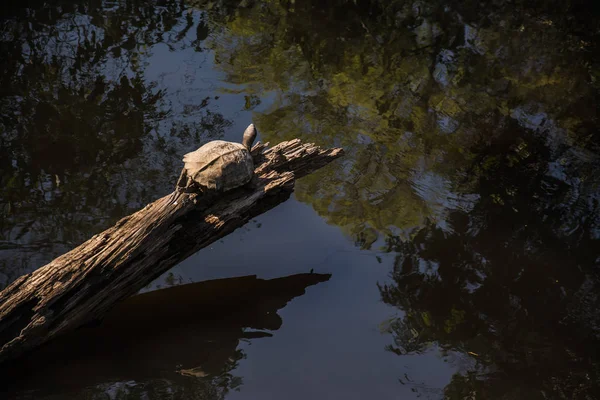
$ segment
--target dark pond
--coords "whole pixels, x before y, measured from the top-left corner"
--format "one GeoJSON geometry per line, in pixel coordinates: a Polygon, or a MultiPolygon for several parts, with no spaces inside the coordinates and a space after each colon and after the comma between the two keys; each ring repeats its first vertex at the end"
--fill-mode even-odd
{"type": "Polygon", "coordinates": [[[254,121],[263,141],[274,143],[296,137],[325,146],[344,146],[347,156],[299,182],[294,197],[212,246],[192,256],[113,311],[100,326],[88,327],[45,347],[0,375],[3,398],[65,399],[340,399],[600,399],[600,278],[600,143],[598,113],[600,81],[599,21],[593,1],[498,1],[384,0],[278,1],[138,0],[26,1],[3,1],[0,22],[0,274],[2,286],[44,264],[171,190],[181,166],[181,155],[212,139],[239,140],[244,127],[254,121]]]}

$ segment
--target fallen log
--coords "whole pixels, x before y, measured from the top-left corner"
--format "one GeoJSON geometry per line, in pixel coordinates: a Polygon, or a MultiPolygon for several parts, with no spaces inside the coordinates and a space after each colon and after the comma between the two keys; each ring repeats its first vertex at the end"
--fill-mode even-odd
{"type": "Polygon", "coordinates": [[[322,149],[310,143],[304,144],[297,139],[281,143],[271,148],[258,144],[253,147],[252,154],[255,161],[255,177],[248,185],[228,192],[209,205],[203,204],[197,194],[174,192],[148,205],[141,210],[120,220],[112,227],[96,235],[76,248],[31,273],[20,277],[0,293],[0,362],[13,358],[59,335],[70,331],[102,316],[120,301],[133,295],[169,269],[199,250],[225,236],[251,219],[286,200],[293,191],[295,179],[317,170],[343,154],[342,148],[322,149]]]}

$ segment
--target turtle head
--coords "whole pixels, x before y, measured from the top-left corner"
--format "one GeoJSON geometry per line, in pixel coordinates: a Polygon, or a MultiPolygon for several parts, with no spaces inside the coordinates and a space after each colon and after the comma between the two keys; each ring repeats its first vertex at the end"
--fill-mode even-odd
{"type": "Polygon", "coordinates": [[[255,140],[257,135],[257,131],[254,125],[255,124],[250,124],[245,130],[243,135],[242,144],[250,151],[253,144],[255,140]]]}

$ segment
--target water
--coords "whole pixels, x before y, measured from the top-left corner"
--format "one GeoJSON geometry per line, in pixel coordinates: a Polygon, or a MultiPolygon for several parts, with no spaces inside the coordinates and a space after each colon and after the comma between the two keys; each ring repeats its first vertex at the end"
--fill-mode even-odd
{"type": "Polygon", "coordinates": [[[239,140],[246,125],[255,122],[260,140],[274,143],[296,137],[325,146],[343,146],[347,156],[299,182],[293,198],[181,263],[110,314],[101,325],[85,327],[13,364],[2,374],[4,398],[68,399],[118,399],[389,398],[600,399],[598,266],[600,259],[598,96],[600,73],[597,18],[592,2],[567,2],[339,1],[322,2],[92,1],[68,2],[8,2],[0,20],[0,183],[0,278],[2,286],[44,264],[171,190],[181,167],[180,155],[212,139],[239,140]]]}

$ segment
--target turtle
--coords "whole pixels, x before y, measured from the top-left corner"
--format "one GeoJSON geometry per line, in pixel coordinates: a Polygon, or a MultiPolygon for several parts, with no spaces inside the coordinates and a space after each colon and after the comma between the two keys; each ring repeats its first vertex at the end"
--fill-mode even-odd
{"type": "Polygon", "coordinates": [[[184,166],[176,185],[176,190],[186,192],[199,192],[206,195],[208,194],[215,195],[243,186],[251,180],[254,175],[254,163],[250,151],[257,134],[254,124],[250,124],[243,133],[242,143],[219,140],[215,140],[207,143],[195,151],[185,154],[183,158],[184,166]]]}

